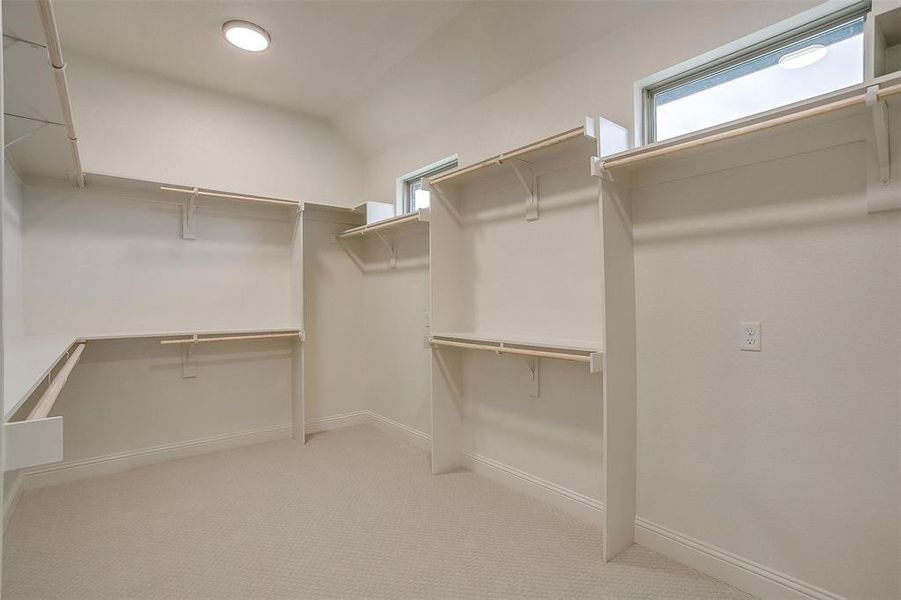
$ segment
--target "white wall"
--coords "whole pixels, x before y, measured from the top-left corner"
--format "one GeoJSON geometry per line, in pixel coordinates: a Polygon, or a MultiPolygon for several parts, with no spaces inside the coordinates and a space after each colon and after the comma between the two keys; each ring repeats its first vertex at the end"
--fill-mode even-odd
{"type": "Polygon", "coordinates": [[[287,340],[268,340],[202,345],[196,350],[196,378],[182,378],[182,352],[180,347],[161,346],[158,339],[131,339],[90,342],[51,413],[65,416],[64,460],[70,461],[235,433],[290,425],[291,342],[287,340]]]}
{"type": "Polygon", "coordinates": [[[860,120],[857,138],[822,140],[795,154],[787,149],[820,133],[816,128],[708,153],[662,172],[645,171],[633,193],[637,308],[639,443],[638,516],[846,597],[887,600],[898,596],[899,547],[898,445],[899,361],[901,354],[901,213],[866,214],[866,149],[859,137],[868,123],[860,120]],[[741,321],[762,321],[762,352],[741,352],[738,344],[741,321]],[[715,162],[724,156],[734,157],[728,164],[715,162]],[[767,161],[781,152],[789,157],[767,161]]]}
{"type": "Polygon", "coordinates": [[[24,251],[25,328],[29,336],[69,333],[85,336],[220,330],[299,328],[292,306],[291,282],[292,278],[292,258],[297,212],[295,208],[203,200],[196,212],[196,240],[183,240],[180,235],[183,200],[159,191],[93,184],[84,190],[45,182],[45,186],[28,188],[25,208],[24,251]]]}
{"type": "Polygon", "coordinates": [[[310,210],[304,213],[304,320],[307,339],[305,346],[305,396],[306,420],[314,422],[328,417],[368,409],[366,376],[369,372],[369,355],[364,344],[363,299],[363,274],[335,241],[334,234],[347,228],[349,224],[335,223],[325,216],[316,217],[310,210]]]}
{"type": "Polygon", "coordinates": [[[820,2],[804,0],[761,2],[669,2],[642,16],[627,27],[623,27],[576,52],[532,73],[507,87],[435,122],[412,139],[367,158],[364,191],[366,199],[393,201],[396,177],[453,154],[459,154],[459,164],[465,165],[580,125],[585,115],[600,115],[632,128],[633,82],[783,20],[820,2]]]}
{"type": "Polygon", "coordinates": [[[370,349],[367,354],[368,380],[366,399],[369,408],[379,414],[427,433],[431,432],[429,365],[430,353],[425,344],[425,338],[429,333],[429,240],[427,228],[400,234],[396,240],[397,268],[393,270],[388,269],[386,249],[375,240],[366,245],[363,254],[371,268],[364,276],[362,298],[366,349],[370,349]]]}
{"type": "Polygon", "coordinates": [[[23,315],[22,237],[23,204],[24,192],[20,179],[7,160],[4,164],[4,184],[2,224],[3,228],[2,237],[2,304],[3,334],[6,339],[14,338],[23,335],[24,326],[23,315]]]}
{"type": "Polygon", "coordinates": [[[362,188],[358,155],[330,126],[316,118],[176,83],[165,79],[74,55],[68,57],[68,74],[84,169],[88,172],[241,193],[263,195],[350,206],[360,202],[362,188]]]}
{"type": "MultiPolygon", "coordinates": [[[[702,184],[700,196],[675,184],[636,201],[641,245],[636,252],[639,362],[639,517],[849,598],[895,598],[899,583],[899,330],[898,215],[866,216],[863,206],[863,148],[853,145],[771,166],[784,188],[767,183],[766,167],[755,167],[702,184]],[[736,350],[740,320],[763,320],[764,353],[753,355],[736,350]],[[824,331],[836,332],[837,341],[822,341],[824,331]]],[[[413,139],[369,158],[366,166],[365,197],[392,201],[395,177],[456,152],[464,165],[577,125],[585,114],[601,114],[628,126],[632,123],[633,82],[798,13],[815,3],[763,2],[754,3],[675,3],[445,118],[413,139]]],[[[383,398],[397,392],[395,419],[419,427],[416,393],[377,381],[370,395],[383,398]]],[[[494,437],[485,452],[498,460],[514,461],[527,454],[509,440],[494,437]]],[[[599,495],[592,482],[568,481],[563,461],[551,480],[599,495]]],[[[414,303],[417,285],[405,280],[395,291],[397,298],[412,290],[414,303]]],[[[409,329],[420,316],[393,317],[409,329]]],[[[407,357],[393,357],[400,363],[417,358],[412,349],[407,357]]],[[[553,474],[555,464],[534,465],[553,474]]],[[[479,409],[487,415],[499,408],[487,405],[479,409]]]]}

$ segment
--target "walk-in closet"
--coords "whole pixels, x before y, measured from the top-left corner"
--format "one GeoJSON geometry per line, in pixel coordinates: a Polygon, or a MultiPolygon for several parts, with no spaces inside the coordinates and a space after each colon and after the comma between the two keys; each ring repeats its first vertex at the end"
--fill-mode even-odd
{"type": "Polygon", "coordinates": [[[901,595],[901,2],[891,0],[656,1],[396,0],[2,0],[3,175],[0,243],[2,599],[518,599],[523,598],[897,600],[901,595]]]}

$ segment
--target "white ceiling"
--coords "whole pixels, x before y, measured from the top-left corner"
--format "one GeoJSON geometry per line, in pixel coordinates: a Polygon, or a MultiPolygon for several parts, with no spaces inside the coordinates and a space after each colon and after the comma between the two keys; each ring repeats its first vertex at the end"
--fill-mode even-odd
{"type": "Polygon", "coordinates": [[[566,0],[522,1],[277,1],[55,0],[55,5],[64,52],[78,53],[208,88],[323,117],[337,124],[351,122],[356,125],[345,133],[365,154],[401,141],[414,130],[404,126],[430,122],[512,83],[529,72],[574,51],[627,22],[648,6],[642,2],[616,1],[574,2],[566,0]],[[257,55],[228,46],[221,33],[222,22],[231,19],[251,20],[269,30],[274,41],[268,51],[257,55]]]}

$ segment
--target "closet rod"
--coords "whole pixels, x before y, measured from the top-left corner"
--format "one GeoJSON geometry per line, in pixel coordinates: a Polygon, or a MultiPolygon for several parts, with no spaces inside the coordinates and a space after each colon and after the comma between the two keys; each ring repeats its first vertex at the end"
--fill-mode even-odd
{"type": "Polygon", "coordinates": [[[514,348],[465,342],[461,342],[431,338],[429,343],[434,346],[445,346],[466,349],[481,350],[494,352],[500,354],[511,354],[572,361],[587,363],[591,362],[590,356],[546,351],[521,348],[514,348]]]}
{"type": "Polygon", "coordinates": [[[231,194],[216,192],[197,190],[190,188],[182,188],[167,186],[159,186],[162,191],[169,191],[186,194],[195,194],[202,196],[230,199],[242,201],[264,203],[281,205],[300,206],[300,201],[254,196],[231,194]]]}
{"type": "Polygon", "coordinates": [[[210,337],[202,338],[195,336],[187,338],[164,340],[159,341],[161,345],[178,344],[187,344],[213,342],[268,339],[279,338],[295,338],[300,336],[301,332],[294,332],[290,333],[280,333],[266,334],[246,335],[226,336],[210,337]]]}
{"type": "Polygon", "coordinates": [[[502,163],[507,160],[567,141],[568,140],[584,135],[584,125],[556,135],[508,152],[504,153],[469,166],[458,169],[437,177],[430,179],[430,184],[436,185],[464,174],[502,163]]]}
{"type": "Polygon", "coordinates": [[[369,232],[375,231],[380,229],[392,227],[407,222],[420,220],[419,212],[407,215],[396,217],[379,222],[371,226],[365,225],[347,230],[338,234],[339,238],[353,237],[359,235],[364,235],[369,232]]]}
{"type": "MultiPolygon", "coordinates": [[[[646,160],[705,145],[746,135],[817,116],[860,105],[864,105],[866,101],[866,93],[860,94],[803,110],[790,113],[741,127],[716,133],[703,137],[648,150],[637,150],[633,153],[621,157],[603,161],[602,166],[605,170],[625,166],[646,160]]],[[[877,99],[881,100],[901,93],[901,83],[877,91],[876,95],[877,99]]]]}
{"type": "Polygon", "coordinates": [[[71,353],[60,371],[52,381],[32,410],[26,420],[31,420],[42,419],[47,417],[73,369],[76,366],[85,347],[84,342],[76,345],[75,350],[71,353]]]}
{"type": "Polygon", "coordinates": [[[80,187],[85,187],[85,176],[80,159],[77,136],[74,127],[74,121],[65,69],[67,64],[63,60],[58,31],[51,0],[37,0],[42,24],[46,39],[50,65],[54,75],[60,104],[66,129],[66,134],[75,171],[76,185],[80,187]]]}

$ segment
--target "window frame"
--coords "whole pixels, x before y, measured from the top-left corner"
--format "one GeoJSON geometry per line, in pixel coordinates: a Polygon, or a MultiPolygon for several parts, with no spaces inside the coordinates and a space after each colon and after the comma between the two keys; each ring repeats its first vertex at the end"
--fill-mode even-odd
{"type": "MultiPolygon", "coordinates": [[[[752,41],[757,35],[740,40],[741,45],[736,49],[733,45],[726,48],[726,53],[714,58],[708,56],[699,64],[697,59],[670,69],[636,84],[638,94],[636,99],[638,120],[638,144],[656,143],[656,116],[654,104],[654,95],[685,85],[745,63],[828,30],[846,25],[858,19],[865,19],[871,8],[870,0],[851,2],[842,9],[809,20],[779,33],[768,32],[765,38],[752,41]]],[[[723,126],[760,115],[767,111],[763,111],[738,119],[724,122],[712,127],[723,126]]],[[[705,129],[701,129],[663,140],[669,142],[680,137],[694,135],[705,129]]],[[[843,88],[805,99],[810,101],[848,88],[843,88]]],[[[864,80],[866,80],[866,42],[864,48],[864,80]]]]}
{"type": "Polygon", "coordinates": [[[411,214],[416,212],[414,201],[410,193],[410,185],[426,177],[430,177],[444,172],[452,170],[458,167],[458,155],[455,154],[437,161],[397,178],[396,182],[396,196],[395,211],[397,215],[411,214]]]}

